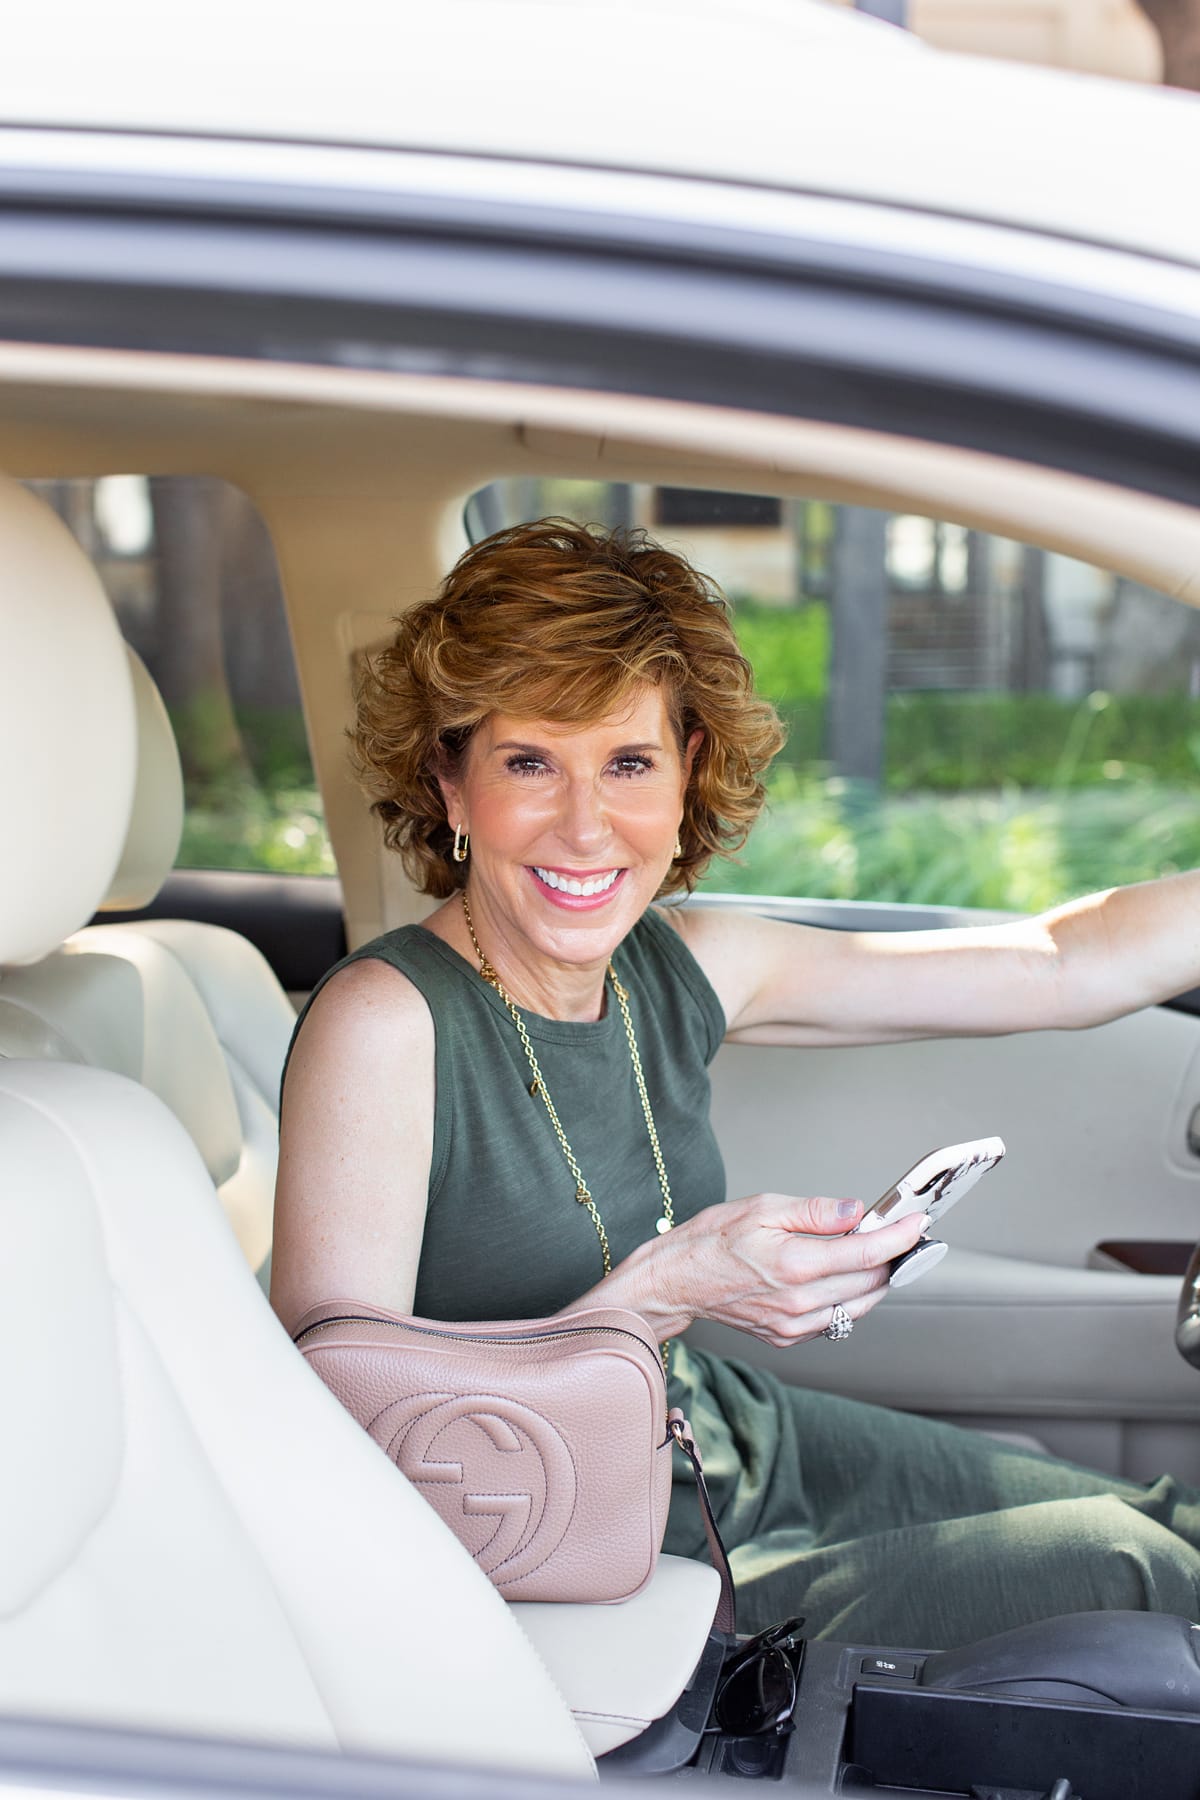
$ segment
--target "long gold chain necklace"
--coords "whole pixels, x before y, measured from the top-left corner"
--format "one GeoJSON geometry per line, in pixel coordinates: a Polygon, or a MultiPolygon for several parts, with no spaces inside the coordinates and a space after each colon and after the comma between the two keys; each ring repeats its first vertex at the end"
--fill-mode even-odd
{"type": "MultiPolygon", "coordinates": [[[[546,1085],[522,1015],[481,948],[475,930],[465,888],[461,897],[466,924],[480,967],[480,977],[494,988],[513,1020],[534,1078],[528,1089],[531,1097],[541,1096],[571,1174],[576,1183],[576,1201],[587,1208],[601,1245],[604,1275],[611,1273],[611,1255],[604,1223],[567,1138],[546,1085]]],[[[672,1229],[674,1222],[673,1200],[644,1077],[628,1001],[628,992],[620,981],[611,960],[607,963],[607,972],[621,1011],[633,1069],[664,1202],[663,1212],[656,1222],[656,1230],[662,1235],[672,1229]]],[[[662,1346],[665,1369],[668,1346],[662,1346]]]]}

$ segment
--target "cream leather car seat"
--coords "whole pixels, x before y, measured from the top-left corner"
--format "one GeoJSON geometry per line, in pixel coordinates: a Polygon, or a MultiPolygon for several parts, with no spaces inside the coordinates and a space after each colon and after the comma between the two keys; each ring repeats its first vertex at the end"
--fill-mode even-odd
{"type": "MultiPolygon", "coordinates": [[[[117,1071],[83,1065],[116,1045],[137,1072],[132,1017],[166,1030],[167,975],[150,949],[73,949],[127,848],[138,768],[135,680],[96,574],[57,518],[20,488],[0,482],[0,843],[0,1243],[1,1441],[9,1474],[0,1489],[0,1710],[585,1774],[597,1754],[629,1740],[674,1705],[699,1658],[716,1608],[716,1574],[701,1565],[664,1557],[649,1589],[622,1608],[506,1607],[435,1515],[308,1371],[268,1308],[217,1200],[197,1121],[181,1124],[169,1082],[163,1095],[117,1071]],[[124,1005],[128,968],[145,973],[156,1003],[139,1011],[124,1005]]],[[[194,1010],[175,1016],[175,1034],[195,1028],[194,1010]]],[[[161,1066],[187,1068],[177,1042],[161,1066]]]]}
{"type": "MultiPolygon", "coordinates": [[[[280,1075],[296,1015],[267,962],[249,941],[217,926],[170,920],[84,928],[29,966],[0,970],[0,1053],[20,1051],[36,1021],[41,1029],[40,1053],[125,1073],[158,1095],[183,1123],[202,1157],[251,1267],[265,1280],[271,1240],[280,1075]]],[[[137,908],[149,904],[175,862],[183,820],[183,786],[175,737],[159,693],[136,653],[127,650],[136,713],[134,797],[120,860],[97,910],[137,908]]],[[[0,545],[6,544],[14,523],[11,492],[0,491],[0,545]]],[[[69,786],[62,799],[64,835],[78,829],[69,786]]],[[[60,730],[72,730],[68,716],[54,712],[60,730]]]]}
{"type": "MultiPolygon", "coordinates": [[[[564,1701],[508,1609],[438,1519],[306,1369],[266,1305],[217,1201],[207,1169],[189,1135],[156,1095],[125,1077],[68,1060],[38,1017],[6,995],[0,990],[11,1036],[24,1014],[31,1057],[0,1059],[0,1432],[6,1470],[0,1493],[0,1711],[587,1774],[592,1759],[564,1701]]],[[[0,965],[34,967],[51,955],[109,888],[126,836],[136,772],[134,696],[125,651],[93,572],[58,521],[29,496],[4,486],[0,541],[0,814],[5,874],[0,897],[0,965]]]]}
{"type": "Polygon", "coordinates": [[[505,1605],[419,1495],[403,1481],[306,1368],[269,1310],[218,1208],[205,1168],[180,1125],[155,1097],[122,1077],[68,1063],[0,1061],[0,1338],[6,1374],[0,1395],[6,1474],[0,1489],[0,1712],[398,1755],[413,1759],[587,1774],[592,1758],[562,1696],[505,1605]]]}

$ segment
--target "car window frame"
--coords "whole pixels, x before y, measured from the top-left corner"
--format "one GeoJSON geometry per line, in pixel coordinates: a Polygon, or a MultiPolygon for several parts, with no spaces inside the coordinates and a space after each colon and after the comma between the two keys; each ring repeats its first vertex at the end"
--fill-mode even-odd
{"type": "MultiPolygon", "coordinates": [[[[691,212],[666,222],[632,211],[586,212],[459,192],[449,198],[404,189],[404,157],[394,161],[395,187],[366,195],[351,186],[161,177],[142,172],[6,166],[0,133],[0,336],[15,341],[306,362],[365,370],[408,370],[685,400],[902,434],[999,454],[1195,504],[1200,453],[1200,272],[1130,252],[1105,252],[1098,266],[1084,245],[1078,281],[1062,265],[1067,241],[1007,229],[1012,268],[980,267],[976,223],[911,215],[915,252],[860,217],[859,238],[732,227],[722,205],[707,219],[695,199],[706,183],[675,183],[691,195],[691,212]],[[936,223],[938,252],[919,253],[922,223],[936,223]],[[1173,294],[1171,305],[1149,303],[1156,271],[1173,294]],[[1054,279],[1030,272],[1041,243],[1054,279]]],[[[613,207],[640,180],[613,181],[613,207]]],[[[80,133],[69,135],[83,156],[90,134],[80,133]]]]}

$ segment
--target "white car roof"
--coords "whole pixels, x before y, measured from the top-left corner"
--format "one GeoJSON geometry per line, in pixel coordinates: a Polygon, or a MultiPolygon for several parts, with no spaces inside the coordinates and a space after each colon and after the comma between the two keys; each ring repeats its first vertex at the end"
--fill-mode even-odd
{"type": "Polygon", "coordinates": [[[890,27],[816,0],[344,0],[321,10],[275,0],[71,1],[27,8],[8,21],[0,77],[0,125],[72,127],[410,149],[656,172],[856,199],[1019,225],[1079,240],[1130,248],[1200,267],[1200,216],[1194,181],[1200,162],[1200,98],[940,52],[890,27]]]}

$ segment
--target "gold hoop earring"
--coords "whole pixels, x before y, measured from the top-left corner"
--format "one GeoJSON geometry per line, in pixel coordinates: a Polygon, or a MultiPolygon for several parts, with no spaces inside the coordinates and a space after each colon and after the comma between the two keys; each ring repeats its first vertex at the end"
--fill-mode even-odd
{"type": "Polygon", "coordinates": [[[467,862],[469,853],[469,834],[463,832],[461,826],[455,826],[454,841],[452,852],[453,860],[460,864],[467,862]]]}
{"type": "Polygon", "coordinates": [[[679,835],[677,834],[674,847],[674,858],[677,860],[682,856],[683,852],[679,835]]]}

